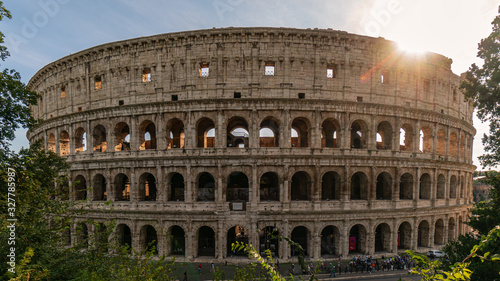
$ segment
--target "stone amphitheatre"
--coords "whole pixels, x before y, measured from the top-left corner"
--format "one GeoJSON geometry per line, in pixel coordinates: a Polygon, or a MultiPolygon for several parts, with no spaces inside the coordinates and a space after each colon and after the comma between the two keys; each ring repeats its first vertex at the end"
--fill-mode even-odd
{"type": "Polygon", "coordinates": [[[83,223],[87,219],[117,222],[113,234],[117,241],[139,250],[155,245],[158,253],[176,257],[178,261],[234,259],[245,254],[230,250],[234,241],[250,242],[261,252],[268,249],[283,262],[292,260],[299,252],[287,243],[270,237],[270,233],[280,234],[298,242],[312,260],[363,254],[390,255],[409,249],[422,251],[440,246],[469,230],[464,224],[472,201],[472,141],[476,131],[472,125],[473,108],[459,90],[460,77],[451,72],[451,59],[435,53],[416,55],[401,52],[393,41],[328,29],[258,28],[223,28],[162,34],[103,44],[62,58],[43,67],[30,79],[28,87],[40,94],[38,105],[32,107],[33,117],[43,119],[41,125],[27,133],[31,143],[41,139],[46,149],[66,158],[71,165],[69,200],[81,200],[89,212],[75,220],[66,234],[65,244],[69,245],[98,230],[94,225],[83,223]]]}

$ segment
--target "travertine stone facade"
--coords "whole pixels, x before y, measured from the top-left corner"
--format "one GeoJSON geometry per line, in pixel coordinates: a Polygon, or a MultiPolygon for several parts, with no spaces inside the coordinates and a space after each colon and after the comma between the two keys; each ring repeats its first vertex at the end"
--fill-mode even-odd
{"type": "MultiPolygon", "coordinates": [[[[216,259],[240,254],[229,250],[233,241],[248,241],[261,250],[268,248],[283,261],[289,260],[297,253],[285,243],[266,238],[266,234],[276,231],[300,243],[311,258],[368,253],[373,255],[390,254],[405,249],[436,248],[467,230],[463,224],[472,200],[472,142],[475,131],[472,125],[472,107],[458,90],[460,78],[450,71],[451,60],[438,54],[417,56],[401,53],[391,41],[330,30],[275,28],[226,28],[164,34],[104,44],[67,56],[44,67],[30,80],[29,87],[41,95],[39,105],[32,108],[35,117],[44,119],[44,123],[27,134],[31,142],[42,138],[46,148],[66,157],[71,166],[71,200],[89,200],[90,217],[100,221],[116,220],[115,238],[140,250],[156,239],[159,253],[179,256],[177,260],[216,259]],[[104,201],[113,201],[113,212],[103,212],[110,207],[104,201]]],[[[95,227],[75,222],[73,234],[78,227],[91,234],[95,227]]],[[[80,240],[80,235],[72,235],[68,243],[80,240]]]]}

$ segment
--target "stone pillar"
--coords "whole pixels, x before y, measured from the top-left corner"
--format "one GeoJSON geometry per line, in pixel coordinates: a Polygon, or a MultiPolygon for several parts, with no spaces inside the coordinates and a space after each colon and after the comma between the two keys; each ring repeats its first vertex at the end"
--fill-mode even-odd
{"type": "Polygon", "coordinates": [[[397,254],[398,250],[398,235],[397,220],[393,218],[392,221],[392,228],[391,237],[392,235],[390,242],[391,240],[391,249],[390,249],[393,254],[397,254]]]}
{"type": "Polygon", "coordinates": [[[227,131],[224,113],[220,110],[218,110],[217,113],[217,117],[215,129],[215,147],[218,148],[223,148],[227,147],[227,142],[226,129],[227,131]]]}
{"type": "Polygon", "coordinates": [[[341,239],[340,243],[341,247],[341,252],[343,255],[343,256],[347,257],[349,253],[349,229],[347,229],[348,224],[347,223],[344,219],[342,222],[342,231],[340,239],[341,239]]]}
{"type": "Polygon", "coordinates": [[[260,191],[259,189],[260,187],[257,174],[257,165],[253,163],[252,168],[252,175],[250,187],[249,201],[253,207],[254,203],[257,208],[257,204],[260,200],[259,195],[260,191]]]}
{"type": "Polygon", "coordinates": [[[216,247],[215,252],[215,258],[218,259],[226,256],[227,239],[226,235],[227,235],[224,228],[224,218],[223,218],[219,216],[217,224],[217,226],[216,233],[219,235],[216,235],[215,240],[216,247]]]}
{"type": "Polygon", "coordinates": [[[167,148],[166,138],[167,138],[166,126],[165,117],[162,113],[160,113],[154,116],[154,119],[158,120],[157,121],[157,139],[156,137],[157,150],[166,150],[167,148]]]}
{"type": "MultiPolygon", "coordinates": [[[[190,226],[189,228],[185,233],[185,255],[187,260],[193,260],[196,255],[195,249],[196,249],[195,243],[196,241],[194,233],[190,226]]],[[[191,225],[191,223],[192,222],[188,221],[188,225],[191,225]]]]}
{"type": "Polygon", "coordinates": [[[393,132],[392,145],[391,150],[394,151],[400,151],[400,137],[401,139],[400,130],[401,127],[400,122],[400,118],[401,117],[397,116],[395,122],[393,132]]]}
{"type": "Polygon", "coordinates": [[[137,150],[139,150],[140,142],[139,138],[140,134],[139,129],[137,123],[137,116],[131,116],[130,121],[130,146],[132,151],[137,150]]]}
{"type": "Polygon", "coordinates": [[[129,175],[130,183],[130,202],[132,202],[137,203],[139,200],[139,185],[137,181],[137,178],[135,174],[135,168],[133,167],[131,167],[129,171],[130,171],[129,175]]]}
{"type": "Polygon", "coordinates": [[[311,232],[311,241],[313,245],[313,254],[310,256],[315,260],[317,260],[321,258],[321,231],[322,230],[318,229],[317,221],[315,221],[314,226],[314,230],[312,234],[311,232]]]}
{"type": "Polygon", "coordinates": [[[185,202],[188,203],[192,203],[194,199],[194,195],[193,197],[194,192],[193,187],[194,187],[192,179],[191,166],[189,163],[187,166],[186,164],[186,176],[185,181],[184,179],[186,189],[185,190],[185,202]]]}
{"type": "Polygon", "coordinates": [[[260,128],[260,124],[258,124],[257,115],[256,109],[253,109],[251,115],[251,122],[249,125],[249,147],[252,148],[259,148],[260,138],[259,132],[260,128]]]}

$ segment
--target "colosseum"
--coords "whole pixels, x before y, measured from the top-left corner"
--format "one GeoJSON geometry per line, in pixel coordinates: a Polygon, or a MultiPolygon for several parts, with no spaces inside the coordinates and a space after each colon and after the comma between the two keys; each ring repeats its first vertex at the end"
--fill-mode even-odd
{"type": "Polygon", "coordinates": [[[71,165],[69,200],[81,200],[89,212],[75,221],[64,241],[68,246],[99,230],[83,220],[117,221],[112,235],[120,243],[142,251],[155,244],[157,253],[175,257],[179,261],[236,260],[245,253],[230,250],[234,241],[249,242],[262,252],[267,249],[283,262],[292,260],[298,251],[286,242],[271,238],[270,233],[283,235],[300,244],[311,259],[368,254],[377,256],[395,254],[408,248],[422,251],[439,246],[469,230],[464,224],[472,201],[472,141],[476,131],[472,125],[473,108],[458,89],[460,77],[451,72],[451,59],[435,53],[413,55],[399,51],[394,42],[330,29],[256,28],[233,27],[162,34],[103,44],[66,56],[41,68],[29,82],[28,87],[40,94],[38,105],[32,107],[33,114],[44,121],[27,135],[31,143],[41,139],[46,149],[66,158],[71,165]]]}

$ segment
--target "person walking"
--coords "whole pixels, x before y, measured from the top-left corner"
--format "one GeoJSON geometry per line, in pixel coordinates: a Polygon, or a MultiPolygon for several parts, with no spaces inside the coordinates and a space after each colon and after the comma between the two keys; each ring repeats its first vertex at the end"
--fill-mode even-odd
{"type": "Polygon", "coordinates": [[[187,271],[184,272],[184,277],[183,281],[187,281],[188,280],[187,277],[187,271]]]}
{"type": "Polygon", "coordinates": [[[202,267],[201,262],[198,267],[198,271],[200,275],[201,273],[202,267]]]}

